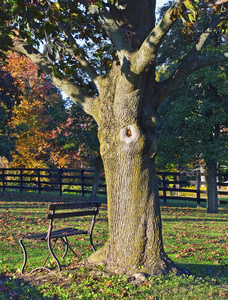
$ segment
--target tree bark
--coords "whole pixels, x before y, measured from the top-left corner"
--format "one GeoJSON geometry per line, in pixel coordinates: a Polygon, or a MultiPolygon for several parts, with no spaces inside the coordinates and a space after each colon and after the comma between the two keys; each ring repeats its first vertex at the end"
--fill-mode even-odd
{"type": "MultiPolygon", "coordinates": [[[[166,255],[163,248],[160,209],[158,187],[155,166],[156,140],[155,133],[155,110],[152,99],[149,103],[147,97],[151,96],[146,92],[141,94],[138,89],[129,82],[117,65],[104,79],[102,91],[100,88],[99,104],[100,109],[95,115],[98,125],[98,135],[100,143],[100,151],[104,166],[106,179],[109,226],[109,238],[107,244],[88,258],[88,263],[97,265],[101,264],[110,272],[125,274],[132,274],[138,271],[150,274],[156,274],[167,271],[174,267],[173,263],[166,255]]],[[[140,80],[140,91],[146,91],[146,81],[140,80]]]]}
{"type": "Polygon", "coordinates": [[[110,272],[132,274],[138,271],[150,274],[156,274],[169,270],[172,264],[165,254],[163,247],[158,193],[157,188],[154,161],[149,162],[144,160],[141,154],[136,158],[118,148],[110,153],[106,153],[104,159],[107,189],[109,225],[109,238],[107,244],[89,257],[89,263],[101,264],[110,272]]]}
{"type": "Polygon", "coordinates": [[[206,175],[207,195],[207,213],[218,213],[218,201],[217,182],[217,162],[211,161],[210,162],[206,162],[206,175]]]}

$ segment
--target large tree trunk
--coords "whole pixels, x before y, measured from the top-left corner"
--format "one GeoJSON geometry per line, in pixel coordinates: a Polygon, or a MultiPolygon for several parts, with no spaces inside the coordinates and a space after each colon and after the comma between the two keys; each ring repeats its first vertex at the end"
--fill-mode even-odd
{"type": "MultiPolygon", "coordinates": [[[[145,98],[151,96],[147,92],[142,99],[139,92],[130,86],[129,82],[124,75],[116,76],[109,74],[106,79],[107,87],[103,82],[104,89],[100,99],[102,103],[100,112],[96,119],[98,123],[98,135],[100,143],[100,152],[103,160],[106,179],[109,223],[109,238],[107,244],[88,258],[88,262],[94,264],[103,264],[107,270],[116,273],[124,273],[131,274],[138,271],[150,274],[155,274],[172,269],[174,264],[168,258],[163,249],[158,187],[155,169],[156,138],[154,134],[155,128],[155,115],[152,98],[148,103],[145,98]],[[138,107],[136,103],[142,104],[138,107]]],[[[144,81],[142,81],[142,87],[144,91],[144,81]]]]}
{"type": "Polygon", "coordinates": [[[209,161],[211,162],[206,162],[206,175],[207,195],[207,213],[218,213],[218,201],[217,182],[217,163],[213,161],[209,161]]]}
{"type": "Polygon", "coordinates": [[[102,248],[91,256],[89,260],[94,263],[101,263],[110,271],[116,273],[127,273],[132,274],[138,271],[153,274],[163,271],[167,271],[170,267],[170,262],[165,255],[162,242],[161,225],[157,185],[154,164],[153,160],[149,162],[139,155],[135,157],[119,148],[112,151],[112,153],[107,153],[104,158],[106,179],[108,198],[109,232],[109,239],[107,244],[102,248]]]}

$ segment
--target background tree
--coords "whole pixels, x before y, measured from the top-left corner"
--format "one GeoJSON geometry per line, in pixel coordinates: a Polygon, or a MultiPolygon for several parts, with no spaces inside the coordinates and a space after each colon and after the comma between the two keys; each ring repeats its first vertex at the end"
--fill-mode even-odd
{"type": "MultiPolygon", "coordinates": [[[[159,124],[157,131],[159,138],[159,160],[166,164],[175,163],[179,166],[189,164],[206,164],[207,198],[207,212],[218,213],[217,176],[217,163],[225,163],[227,155],[228,147],[227,149],[228,136],[225,129],[228,124],[228,101],[227,86],[228,82],[227,75],[227,66],[223,64],[219,66],[211,66],[196,72],[188,78],[181,89],[168,97],[160,107],[158,111],[159,119],[159,124]]],[[[182,55],[189,50],[189,41],[193,40],[203,24],[198,24],[198,29],[195,27],[193,32],[189,30],[187,36],[180,34],[183,29],[179,21],[172,29],[169,35],[164,40],[159,53],[160,70],[159,75],[164,78],[174,69],[179,59],[174,51],[168,52],[167,49],[182,49],[182,55]],[[178,43],[175,38],[179,32],[180,36],[178,43]],[[165,60],[167,65],[162,64],[165,60]]],[[[204,55],[215,52],[217,47],[227,49],[227,39],[220,29],[216,30],[204,50],[204,55]]],[[[204,14],[202,20],[205,21],[208,16],[204,14]]],[[[185,32],[188,29],[184,28],[185,32]]]]}
{"type": "MultiPolygon", "coordinates": [[[[186,1],[177,1],[167,11],[159,23],[155,27],[155,0],[95,1],[93,5],[87,1],[37,1],[33,3],[22,1],[2,1],[5,5],[1,7],[7,21],[0,20],[2,39],[11,34],[11,43],[7,43],[12,50],[24,54],[41,67],[52,80],[54,84],[64,91],[74,101],[80,103],[82,108],[94,118],[98,126],[98,136],[100,144],[100,152],[103,160],[106,178],[109,220],[109,240],[103,247],[89,257],[87,262],[91,264],[103,264],[109,271],[119,273],[132,273],[139,271],[151,274],[171,270],[174,266],[163,250],[158,189],[155,168],[155,157],[157,146],[155,134],[157,108],[169,95],[176,91],[190,74],[203,67],[228,60],[228,54],[219,49],[216,55],[201,56],[201,52],[212,31],[221,23],[227,20],[228,11],[221,3],[216,15],[211,16],[211,20],[198,36],[197,40],[169,78],[162,82],[155,80],[156,59],[162,41],[180,16],[193,23],[199,4],[186,1]],[[46,39],[46,58],[39,53],[36,48],[42,39],[46,39]],[[91,55],[94,50],[96,55],[91,55]],[[88,76],[84,77],[84,71],[88,76]]],[[[212,3],[205,3],[202,7],[208,8],[212,3]]]]}
{"type": "MultiPolygon", "coordinates": [[[[15,149],[11,151],[11,166],[32,168],[39,167],[84,167],[90,165],[97,154],[99,145],[96,135],[96,124],[91,116],[86,115],[79,107],[69,100],[63,101],[59,92],[46,77],[44,73],[40,74],[37,66],[28,59],[17,54],[10,53],[5,59],[5,64],[2,79],[4,90],[2,88],[2,101],[4,102],[2,106],[2,120],[4,120],[4,124],[1,129],[8,133],[4,135],[4,150],[6,147],[6,138],[13,140],[16,144],[15,149]],[[18,91],[16,83],[20,89],[20,94],[18,91]],[[13,129],[10,133],[8,128],[13,129]],[[7,106],[3,106],[5,102],[7,106]]],[[[10,150],[8,146],[8,155],[10,155],[10,150]]]]}
{"type": "Polygon", "coordinates": [[[14,146],[14,140],[12,137],[12,129],[8,122],[11,120],[14,105],[19,104],[21,99],[22,94],[20,85],[18,81],[7,71],[3,64],[0,64],[0,156],[9,159],[11,150],[14,146]]]}
{"type": "Polygon", "coordinates": [[[180,166],[193,165],[206,165],[207,197],[207,212],[218,212],[217,179],[217,164],[227,164],[228,147],[227,149],[228,136],[226,129],[228,125],[228,98],[226,86],[228,85],[226,68],[221,66],[219,67],[209,67],[190,76],[180,91],[176,92],[171,96],[166,99],[159,109],[159,125],[157,129],[159,140],[159,148],[158,155],[160,162],[163,161],[163,164],[171,163],[175,163],[180,166]]]}
{"type": "MultiPolygon", "coordinates": [[[[22,97],[19,103],[15,103],[12,107],[12,116],[9,124],[14,130],[11,135],[15,141],[15,149],[11,151],[12,159],[11,166],[16,167],[39,168],[51,166],[54,161],[54,157],[57,152],[53,149],[55,145],[51,144],[52,136],[52,132],[59,124],[62,121],[67,117],[63,101],[59,91],[51,83],[45,76],[45,74],[38,74],[38,69],[37,65],[27,58],[14,53],[11,53],[7,58],[5,67],[9,73],[20,85],[22,97]]],[[[63,163],[60,159],[56,164],[56,166],[63,164],[63,163]]]]}
{"type": "Polygon", "coordinates": [[[66,166],[73,168],[83,168],[88,167],[94,164],[94,158],[98,155],[99,149],[99,143],[97,137],[97,125],[92,117],[84,113],[84,111],[74,103],[70,103],[68,108],[66,110],[68,116],[65,121],[59,124],[55,131],[53,131],[54,137],[55,151],[59,148],[59,154],[66,158],[66,166]]]}

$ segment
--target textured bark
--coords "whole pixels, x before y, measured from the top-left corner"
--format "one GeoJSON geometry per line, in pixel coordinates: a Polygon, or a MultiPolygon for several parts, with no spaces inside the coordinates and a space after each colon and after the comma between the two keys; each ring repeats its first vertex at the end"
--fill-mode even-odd
{"type": "Polygon", "coordinates": [[[206,165],[206,175],[207,193],[207,213],[218,213],[218,201],[217,182],[217,163],[212,161],[213,162],[207,162],[206,165]]]}
{"type": "Polygon", "coordinates": [[[100,152],[103,160],[106,178],[109,222],[109,238],[107,244],[88,258],[88,262],[92,264],[103,264],[109,272],[132,274],[137,271],[154,274],[170,270],[174,264],[166,257],[163,247],[158,188],[154,161],[156,150],[156,138],[154,133],[156,125],[155,112],[156,96],[151,94],[151,89],[147,90],[145,77],[133,86],[127,79],[127,74],[122,73],[120,67],[116,65],[110,73],[103,78],[101,92],[98,101],[101,109],[94,114],[98,124],[98,135],[100,143],[100,152]],[[148,97],[154,97],[154,101],[147,102],[148,97]]]}

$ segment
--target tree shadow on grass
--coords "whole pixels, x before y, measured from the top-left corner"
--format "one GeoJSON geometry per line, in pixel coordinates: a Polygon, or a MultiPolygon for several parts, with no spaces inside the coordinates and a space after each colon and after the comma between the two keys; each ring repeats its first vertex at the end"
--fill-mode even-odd
{"type": "Polygon", "coordinates": [[[0,279],[0,300],[17,299],[58,299],[56,298],[44,297],[38,289],[37,287],[24,280],[21,278],[15,278],[12,276],[1,276],[0,279]]]}
{"type": "Polygon", "coordinates": [[[161,219],[163,220],[161,221],[166,222],[178,222],[182,221],[187,222],[220,222],[224,223],[225,221],[225,219],[210,219],[194,218],[166,218],[165,217],[161,219]]]}
{"type": "MultiPolygon", "coordinates": [[[[193,275],[205,278],[206,277],[210,277],[212,282],[216,283],[220,281],[220,280],[228,282],[228,264],[224,265],[201,264],[193,264],[189,263],[181,264],[178,263],[178,266],[185,270],[190,274],[194,274],[193,275]]],[[[228,286],[227,284],[227,288],[228,290],[228,286]]]]}

